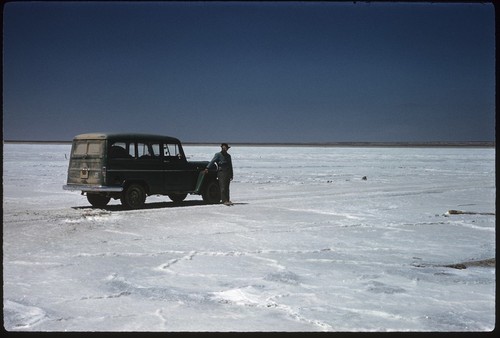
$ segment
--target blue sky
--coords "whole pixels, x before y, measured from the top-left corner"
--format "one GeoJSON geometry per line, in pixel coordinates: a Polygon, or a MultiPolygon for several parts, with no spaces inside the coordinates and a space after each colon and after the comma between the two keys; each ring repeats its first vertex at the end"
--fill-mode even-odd
{"type": "Polygon", "coordinates": [[[114,131],[158,133],[174,136],[186,142],[300,142],[403,141],[492,141],[495,137],[495,66],[494,9],[493,4],[306,2],[178,2],[11,2],[4,6],[3,133],[6,140],[70,140],[75,134],[97,131],[114,131]]]}

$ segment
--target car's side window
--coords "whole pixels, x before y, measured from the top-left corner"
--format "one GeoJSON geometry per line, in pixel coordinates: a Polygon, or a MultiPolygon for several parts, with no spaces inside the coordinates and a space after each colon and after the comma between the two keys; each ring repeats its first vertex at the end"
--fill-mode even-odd
{"type": "Polygon", "coordinates": [[[160,143],[146,143],[140,142],[137,144],[138,158],[143,159],[159,159],[161,155],[161,147],[160,143]]]}
{"type": "Polygon", "coordinates": [[[128,143],[127,144],[127,150],[131,158],[136,158],[136,155],[135,142],[130,142],[128,143]]]}
{"type": "Polygon", "coordinates": [[[162,145],[159,143],[152,143],[151,146],[152,153],[154,157],[159,158],[161,156],[162,150],[161,151],[162,145]]]}
{"type": "Polygon", "coordinates": [[[165,157],[169,158],[170,159],[180,159],[181,154],[179,149],[178,144],[165,144],[165,157]]]}
{"type": "Polygon", "coordinates": [[[111,158],[133,158],[135,155],[134,143],[130,142],[115,142],[111,144],[108,155],[111,158]]]}

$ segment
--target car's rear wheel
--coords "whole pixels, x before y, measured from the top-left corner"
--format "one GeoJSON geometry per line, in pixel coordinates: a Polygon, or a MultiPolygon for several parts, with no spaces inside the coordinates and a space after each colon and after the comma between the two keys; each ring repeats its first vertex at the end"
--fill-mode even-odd
{"type": "Polygon", "coordinates": [[[139,184],[130,184],[125,190],[122,194],[121,198],[121,202],[124,207],[128,209],[137,209],[143,207],[145,202],[146,197],[146,193],[143,187],[139,184]]]}
{"type": "Polygon", "coordinates": [[[202,193],[202,197],[204,202],[206,203],[213,204],[219,203],[221,199],[221,195],[219,185],[217,181],[213,180],[209,182],[208,182],[205,187],[202,193]]]}
{"type": "Polygon", "coordinates": [[[167,196],[175,203],[178,203],[183,201],[187,196],[187,194],[171,194],[167,196]]]}
{"type": "Polygon", "coordinates": [[[87,199],[92,206],[100,208],[104,207],[107,205],[111,198],[100,194],[92,193],[87,193],[87,199]]]}

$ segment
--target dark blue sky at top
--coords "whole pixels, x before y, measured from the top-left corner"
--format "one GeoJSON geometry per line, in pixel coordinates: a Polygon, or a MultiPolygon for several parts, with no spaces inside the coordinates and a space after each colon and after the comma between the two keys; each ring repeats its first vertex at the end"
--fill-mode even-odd
{"type": "Polygon", "coordinates": [[[329,142],[354,141],[493,141],[495,136],[495,69],[494,8],[491,4],[283,2],[232,3],[194,2],[11,2],[4,6],[3,124],[4,140],[70,140],[75,134],[98,131],[116,131],[158,133],[174,136],[186,142],[329,142]]]}

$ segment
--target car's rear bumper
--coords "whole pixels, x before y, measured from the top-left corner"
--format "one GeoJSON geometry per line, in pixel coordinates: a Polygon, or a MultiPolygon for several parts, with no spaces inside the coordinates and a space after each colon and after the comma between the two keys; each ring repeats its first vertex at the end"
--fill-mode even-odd
{"type": "Polygon", "coordinates": [[[123,191],[123,187],[102,186],[98,185],[85,185],[69,184],[67,185],[63,185],[63,190],[73,191],[92,192],[121,192],[123,191]]]}

